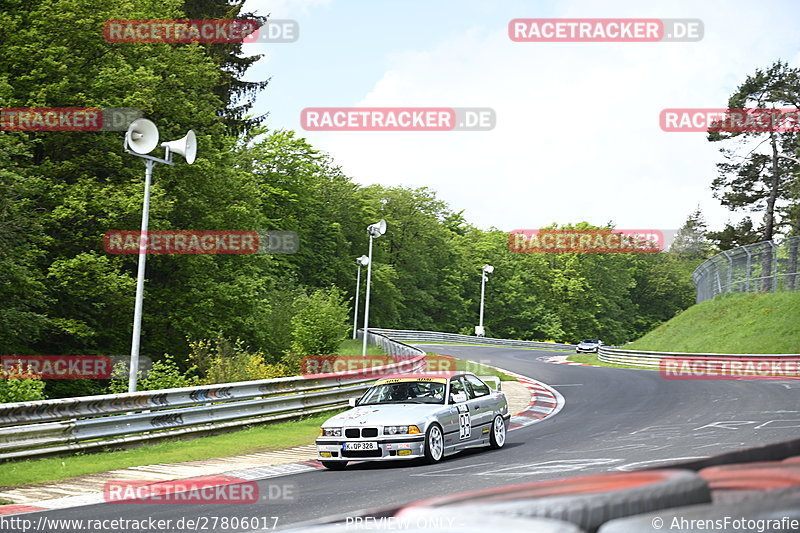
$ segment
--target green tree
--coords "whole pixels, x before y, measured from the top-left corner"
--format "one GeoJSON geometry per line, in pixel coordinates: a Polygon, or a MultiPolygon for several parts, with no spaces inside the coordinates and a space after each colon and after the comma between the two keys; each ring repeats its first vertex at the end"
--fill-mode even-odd
{"type": "MultiPolygon", "coordinates": [[[[788,198],[789,186],[793,179],[789,170],[796,164],[791,160],[781,156],[794,156],[797,149],[797,134],[790,132],[780,133],[781,124],[778,120],[767,132],[746,131],[734,132],[715,131],[713,127],[709,130],[708,140],[712,142],[727,141],[720,150],[726,160],[718,165],[719,174],[712,185],[715,195],[726,206],[733,210],[745,208],[756,211],[764,211],[763,240],[771,240],[778,226],[776,219],[779,200],[788,198]],[[738,153],[744,142],[751,143],[767,143],[769,156],[752,149],[742,158],[738,153]]],[[[758,69],[741,84],[728,100],[728,119],[738,110],[752,108],[763,111],[791,106],[800,107],[800,70],[788,66],[786,62],[776,61],[767,70],[758,69]]]]}
{"type": "Polygon", "coordinates": [[[699,206],[691,213],[687,219],[678,231],[670,247],[670,251],[675,255],[681,258],[700,258],[704,259],[708,257],[710,250],[710,245],[707,238],[707,226],[699,206]]]}
{"type": "Polygon", "coordinates": [[[755,243],[761,241],[762,232],[756,230],[753,226],[753,222],[750,217],[746,217],[736,224],[727,223],[720,231],[707,233],[708,239],[714,243],[718,251],[724,251],[737,247],[755,243]]]}
{"type": "Polygon", "coordinates": [[[294,356],[319,355],[330,355],[335,353],[341,343],[346,337],[348,329],[348,310],[341,291],[334,287],[328,289],[318,289],[309,296],[301,298],[300,309],[292,320],[292,351],[294,356]]]}

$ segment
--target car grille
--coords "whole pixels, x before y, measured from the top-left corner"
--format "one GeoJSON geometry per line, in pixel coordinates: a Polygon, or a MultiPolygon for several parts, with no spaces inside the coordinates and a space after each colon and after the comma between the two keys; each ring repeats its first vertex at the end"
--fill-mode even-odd
{"type": "Polygon", "coordinates": [[[379,449],[377,450],[360,450],[356,451],[352,450],[345,450],[341,453],[343,457],[356,458],[364,458],[381,457],[383,452],[379,449]]]}
{"type": "Polygon", "coordinates": [[[350,438],[357,438],[361,437],[366,438],[373,438],[378,436],[378,428],[345,428],[345,437],[350,438]]]}

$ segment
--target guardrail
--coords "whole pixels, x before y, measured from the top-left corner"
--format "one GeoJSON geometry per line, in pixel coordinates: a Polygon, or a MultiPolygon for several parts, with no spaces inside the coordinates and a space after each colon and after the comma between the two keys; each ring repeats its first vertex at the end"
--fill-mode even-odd
{"type": "MultiPolygon", "coordinates": [[[[0,460],[18,459],[32,456],[129,443],[279,420],[286,420],[347,406],[349,398],[361,395],[375,379],[363,378],[363,371],[341,372],[334,377],[301,376],[183,388],[74,398],[0,404],[0,460]]],[[[367,341],[379,345],[390,355],[395,356],[397,362],[375,369],[377,375],[422,370],[425,352],[370,331],[367,341]]]]}
{"type": "Polygon", "coordinates": [[[424,331],[371,328],[369,332],[375,332],[391,339],[405,343],[410,342],[424,344],[449,343],[463,343],[500,346],[542,349],[565,349],[572,350],[575,346],[568,344],[533,341],[511,340],[440,332],[424,331]]]}
{"type": "Polygon", "coordinates": [[[744,358],[755,361],[780,358],[799,358],[798,354],[738,354],[704,353],[660,352],[629,350],[615,348],[601,347],[598,352],[598,357],[601,361],[609,363],[658,369],[662,367],[662,360],[679,359],[684,360],[688,358],[695,360],[702,360],[709,364],[722,364],[736,358],[744,358]]]}

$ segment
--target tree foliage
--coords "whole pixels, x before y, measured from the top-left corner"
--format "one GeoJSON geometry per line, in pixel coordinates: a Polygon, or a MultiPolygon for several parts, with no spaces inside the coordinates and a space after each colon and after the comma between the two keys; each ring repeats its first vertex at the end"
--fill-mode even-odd
{"type": "MultiPolygon", "coordinates": [[[[797,157],[798,144],[797,133],[792,131],[783,131],[783,123],[779,118],[768,131],[736,131],[730,132],[709,130],[708,140],[712,142],[722,142],[721,152],[725,160],[717,165],[719,173],[712,183],[712,190],[721,203],[732,210],[745,210],[764,213],[760,240],[771,240],[781,226],[792,225],[800,229],[800,220],[795,206],[800,199],[797,193],[797,175],[798,163],[792,159],[797,157]],[[756,146],[745,153],[744,147],[756,146]],[[763,144],[767,150],[758,149],[763,144]]],[[[729,116],[743,109],[756,109],[767,112],[772,109],[800,108],[800,69],[789,67],[786,62],[776,61],[768,69],[758,69],[741,84],[728,100],[729,116]]],[[[728,226],[728,234],[735,230],[735,226],[728,226]]]]}
{"type": "MultiPolygon", "coordinates": [[[[256,58],[243,57],[237,44],[111,44],[102,39],[102,22],[113,19],[230,18],[242,15],[242,1],[212,0],[8,0],[0,17],[0,107],[135,107],[158,125],[163,139],[181,138],[190,127],[197,132],[199,148],[195,165],[157,166],[151,192],[150,230],[286,230],[298,232],[300,250],[289,255],[149,255],[147,261],[141,353],[153,359],[156,376],[146,377],[140,388],[192,384],[193,365],[203,383],[264,378],[285,374],[298,354],[331,354],[350,328],[355,293],[356,257],[368,252],[367,224],[386,218],[389,232],[373,241],[370,324],[379,327],[471,332],[479,317],[481,266],[488,263],[497,267],[486,285],[486,333],[511,338],[568,341],[597,336],[612,344],[630,341],[692,303],[689,261],[675,254],[529,254],[509,252],[505,232],[476,228],[427,188],[360,186],[334,162],[293,131],[265,129],[262,117],[247,116],[253,96],[267,81],[244,82],[244,75],[256,58]]],[[[126,354],[130,348],[137,256],[106,254],[101,236],[109,230],[138,230],[141,216],[144,164],[121,150],[122,132],[2,132],[0,140],[0,354],[126,354]]],[[[75,394],[74,389],[54,389],[53,396],[75,394]]],[[[574,228],[597,227],[577,220],[574,228]]],[[[116,386],[124,391],[124,376],[116,386]]]]}

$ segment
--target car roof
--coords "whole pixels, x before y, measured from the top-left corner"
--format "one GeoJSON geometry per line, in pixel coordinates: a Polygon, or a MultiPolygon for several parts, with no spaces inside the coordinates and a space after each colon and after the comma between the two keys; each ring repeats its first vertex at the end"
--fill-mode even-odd
{"type": "Polygon", "coordinates": [[[396,374],[388,374],[381,377],[380,380],[391,379],[406,379],[429,378],[443,378],[447,379],[452,377],[464,375],[474,375],[473,373],[461,371],[444,371],[440,372],[418,373],[396,374]]]}

